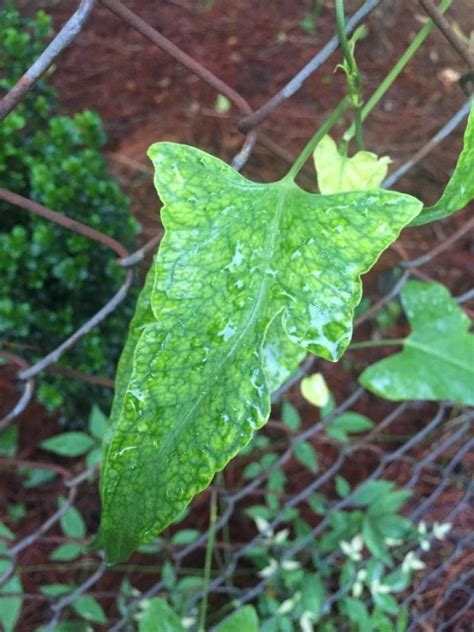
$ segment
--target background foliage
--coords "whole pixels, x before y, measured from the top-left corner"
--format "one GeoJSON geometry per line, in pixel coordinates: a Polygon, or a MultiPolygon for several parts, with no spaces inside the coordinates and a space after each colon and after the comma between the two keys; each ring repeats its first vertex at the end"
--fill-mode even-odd
{"type": "MultiPolygon", "coordinates": [[[[34,361],[59,344],[99,309],[120,285],[123,275],[107,248],[31,214],[25,213],[0,201],[0,268],[2,272],[2,286],[0,294],[0,336],[10,344],[26,344],[28,360],[34,361]]],[[[129,201],[109,174],[100,150],[106,139],[99,115],[87,110],[72,116],[61,116],[55,113],[58,107],[56,94],[45,77],[7,118],[0,128],[0,182],[2,186],[111,235],[126,246],[132,246],[138,225],[129,212],[129,201]]],[[[0,21],[0,89],[10,89],[44,47],[51,33],[51,20],[43,11],[34,18],[23,18],[14,8],[3,11],[0,21]]],[[[60,363],[85,373],[112,377],[133,306],[133,291],[127,301],[68,353],[60,363]]],[[[65,379],[60,376],[42,373],[37,391],[40,401],[50,409],[60,408],[70,420],[84,418],[94,400],[107,409],[110,398],[110,389],[65,379]]]]}

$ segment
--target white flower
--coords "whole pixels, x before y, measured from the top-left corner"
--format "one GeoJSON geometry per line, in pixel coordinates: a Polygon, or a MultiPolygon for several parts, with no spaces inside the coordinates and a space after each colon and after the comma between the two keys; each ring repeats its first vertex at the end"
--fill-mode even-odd
{"type": "Polygon", "coordinates": [[[357,572],[356,579],[358,581],[364,582],[367,578],[367,570],[363,568],[357,572]]]}
{"type": "Polygon", "coordinates": [[[271,558],[270,557],[269,565],[265,567],[258,572],[258,575],[263,578],[267,578],[271,576],[277,571],[278,567],[278,565],[275,559],[271,558]]]}
{"type": "Polygon", "coordinates": [[[352,589],[352,594],[355,598],[359,598],[362,594],[363,590],[363,585],[361,581],[360,581],[355,580],[353,584],[352,589]]]}
{"type": "Polygon", "coordinates": [[[262,517],[258,516],[257,515],[254,519],[257,528],[260,533],[269,536],[273,536],[273,531],[270,527],[270,525],[268,521],[262,517]]]}
{"type": "Polygon", "coordinates": [[[387,537],[384,540],[386,545],[390,547],[398,546],[402,544],[403,542],[403,540],[395,538],[387,537]]]}
{"type": "Polygon", "coordinates": [[[274,539],[274,543],[277,544],[282,544],[287,540],[289,533],[289,529],[284,529],[275,534],[274,539]]]}
{"type": "Polygon", "coordinates": [[[426,522],[422,520],[418,525],[418,533],[421,535],[426,535],[427,533],[427,527],[426,522]]]}
{"type": "Polygon", "coordinates": [[[357,598],[360,597],[363,591],[363,585],[367,577],[367,570],[362,568],[357,572],[355,581],[352,587],[352,592],[353,596],[357,598]]]}
{"type": "Polygon", "coordinates": [[[285,570],[296,570],[300,568],[301,566],[300,562],[299,562],[295,560],[286,560],[282,562],[281,567],[285,570]]]}
{"type": "Polygon", "coordinates": [[[371,582],[370,589],[372,595],[379,594],[385,594],[390,593],[390,587],[381,583],[380,583],[378,579],[375,579],[371,582]]]}
{"type": "Polygon", "coordinates": [[[363,546],[363,541],[361,535],[356,535],[351,541],[350,543],[344,540],[340,542],[340,547],[343,553],[353,561],[356,562],[361,561],[362,557],[361,553],[363,546]]]}
{"type": "Polygon", "coordinates": [[[287,599],[281,603],[277,610],[278,614],[282,615],[287,614],[293,610],[295,604],[293,599],[287,599]]]}
{"type": "Polygon", "coordinates": [[[186,617],[181,620],[181,622],[182,626],[187,629],[193,627],[196,622],[196,618],[194,617],[186,617]]]}
{"type": "Polygon", "coordinates": [[[314,632],[313,624],[312,619],[312,613],[308,611],[304,611],[299,620],[300,628],[301,628],[301,632],[314,632]]]}
{"type": "Polygon", "coordinates": [[[441,523],[435,522],[433,526],[433,536],[438,539],[444,539],[444,538],[451,529],[452,527],[452,523],[441,523]]]}
{"type": "Polygon", "coordinates": [[[139,606],[141,610],[145,610],[149,608],[150,606],[150,599],[144,599],[139,602],[139,606]]]}
{"type": "Polygon", "coordinates": [[[427,539],[422,539],[420,542],[420,546],[423,551],[429,551],[431,548],[431,544],[429,540],[427,539]]]}
{"type": "Polygon", "coordinates": [[[402,572],[409,572],[413,570],[421,570],[426,567],[425,563],[418,558],[413,551],[409,551],[405,557],[402,563],[402,572]]]}

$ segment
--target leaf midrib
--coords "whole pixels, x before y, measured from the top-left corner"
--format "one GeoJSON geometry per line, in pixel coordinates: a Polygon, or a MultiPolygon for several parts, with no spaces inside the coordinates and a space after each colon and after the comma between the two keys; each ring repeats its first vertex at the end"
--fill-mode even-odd
{"type": "Polygon", "coordinates": [[[422,352],[430,356],[433,356],[456,367],[464,370],[474,375],[474,370],[470,367],[462,363],[458,362],[454,359],[448,355],[439,352],[431,347],[427,347],[417,342],[414,342],[412,338],[410,337],[405,339],[404,344],[405,347],[410,347],[422,352]]]}

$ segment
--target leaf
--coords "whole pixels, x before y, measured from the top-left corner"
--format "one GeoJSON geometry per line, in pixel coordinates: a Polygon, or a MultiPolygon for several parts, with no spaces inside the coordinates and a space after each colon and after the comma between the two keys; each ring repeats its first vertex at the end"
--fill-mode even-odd
{"type": "Polygon", "coordinates": [[[394,482],[383,480],[373,480],[365,483],[354,493],[353,502],[360,505],[369,505],[375,501],[376,503],[379,498],[391,493],[394,488],[394,482]]]}
{"type": "Polygon", "coordinates": [[[11,425],[4,430],[0,432],[0,455],[14,457],[17,451],[19,430],[17,425],[11,425]]]}
{"type": "Polygon", "coordinates": [[[55,478],[56,474],[50,470],[24,467],[26,468],[19,468],[19,470],[25,478],[23,486],[27,488],[31,488],[48,482],[55,478]]]}
{"type": "Polygon", "coordinates": [[[85,454],[94,444],[94,440],[88,435],[82,432],[71,431],[73,432],[67,432],[45,440],[40,443],[41,448],[59,455],[69,457],[75,457],[85,454]]]}
{"type": "Polygon", "coordinates": [[[375,523],[378,530],[384,537],[388,537],[398,539],[406,538],[412,527],[412,523],[406,518],[402,516],[391,514],[383,514],[376,517],[371,515],[371,520],[375,523]]]}
{"type": "Polygon", "coordinates": [[[350,493],[351,489],[350,485],[346,479],[339,475],[338,474],[335,478],[335,486],[337,494],[342,498],[346,497],[349,493],[350,493]]]}
{"type": "Polygon", "coordinates": [[[10,540],[14,540],[15,537],[13,532],[9,529],[7,525],[0,521],[0,537],[5,538],[10,540]]]}
{"type": "Polygon", "coordinates": [[[397,615],[400,607],[395,598],[391,595],[384,593],[374,593],[373,596],[374,603],[381,609],[390,614],[397,615]]]}
{"type": "Polygon", "coordinates": [[[410,490],[400,490],[396,491],[392,491],[386,495],[380,496],[371,505],[369,512],[375,514],[395,513],[402,507],[411,496],[413,492],[410,490]]]}
{"type": "Polygon", "coordinates": [[[86,464],[87,468],[91,468],[95,466],[100,464],[102,459],[102,449],[99,447],[93,447],[88,453],[86,457],[86,464]]]}
{"type": "MultiPolygon", "coordinates": [[[[86,534],[86,525],[79,511],[74,506],[70,506],[60,518],[60,524],[64,534],[72,538],[84,538],[86,534]]],[[[64,498],[60,498],[58,503],[61,508],[66,502],[64,498]]]]}
{"type": "Polygon", "coordinates": [[[301,596],[303,610],[311,613],[314,621],[318,621],[321,615],[324,602],[326,596],[326,592],[324,584],[319,574],[312,574],[306,573],[303,578],[301,585],[301,596]]]}
{"type": "Polygon", "coordinates": [[[469,333],[470,321],[443,285],[413,281],[405,285],[401,293],[402,303],[413,331],[403,342],[404,350],[380,361],[369,367],[363,372],[359,379],[362,386],[383,398],[396,401],[405,400],[449,400],[468,405],[474,405],[474,390],[472,386],[474,382],[474,335],[469,333]]]}
{"type": "Polygon", "coordinates": [[[347,412],[342,414],[331,422],[326,425],[326,431],[328,435],[344,443],[349,440],[348,433],[357,433],[367,431],[374,427],[374,422],[364,415],[354,412],[347,412]]]}
{"type": "Polygon", "coordinates": [[[318,469],[318,463],[317,456],[316,452],[314,448],[309,442],[305,441],[297,441],[294,446],[294,454],[297,460],[307,468],[313,473],[316,473],[318,469]]]}
{"type": "Polygon", "coordinates": [[[302,379],[300,385],[301,394],[307,401],[317,407],[324,408],[327,404],[330,397],[330,392],[323,375],[321,373],[317,373],[310,376],[308,376],[302,379]]]}
{"type": "Polygon", "coordinates": [[[75,559],[81,555],[83,551],[82,545],[75,543],[64,543],[57,547],[50,555],[50,559],[56,561],[71,561],[75,559]]]}
{"type": "MultiPolygon", "coordinates": [[[[22,602],[22,597],[5,597],[0,594],[0,625],[2,632],[13,632],[21,612],[22,602]]],[[[1,590],[2,593],[23,593],[23,589],[21,581],[18,575],[15,574],[2,585],[1,590]]],[[[7,571],[11,564],[9,560],[0,559],[0,575],[7,571]]]]}
{"type": "MultiPolygon", "coordinates": [[[[78,621],[69,620],[59,622],[54,628],[53,632],[91,632],[90,626],[84,622],[78,621]]],[[[42,627],[35,632],[48,632],[47,627],[42,627]]]]}
{"type": "Polygon", "coordinates": [[[395,632],[404,632],[408,629],[409,619],[409,611],[408,607],[404,606],[405,607],[400,608],[396,622],[395,627],[395,632]]]}
{"type": "Polygon", "coordinates": [[[258,632],[259,628],[258,616],[253,606],[247,605],[234,612],[221,622],[216,628],[215,632],[258,632]]]}
{"type": "Polygon", "coordinates": [[[152,598],[147,602],[139,620],[139,632],[155,632],[159,629],[162,632],[185,632],[185,628],[182,625],[178,616],[171,608],[163,598],[152,598]]]}
{"type": "Polygon", "coordinates": [[[89,429],[93,437],[102,440],[107,427],[107,418],[98,406],[94,404],[91,411],[89,418],[89,429]]]}
{"type": "Polygon", "coordinates": [[[384,542],[384,538],[377,528],[377,527],[367,516],[363,522],[362,531],[362,538],[368,550],[377,558],[382,560],[388,564],[391,562],[391,559],[384,542]]]}
{"type": "Polygon", "coordinates": [[[200,530],[193,529],[182,529],[173,535],[170,540],[173,545],[186,545],[191,543],[195,541],[201,534],[200,530]]]}
{"type": "Polygon", "coordinates": [[[298,411],[290,402],[285,400],[282,404],[281,416],[284,424],[289,428],[294,431],[299,430],[301,423],[301,418],[298,411]]]}
{"type": "Polygon", "coordinates": [[[341,599],[341,608],[344,613],[355,626],[362,632],[370,632],[371,630],[369,613],[366,606],[361,600],[346,596],[341,599]]]}
{"type": "Polygon", "coordinates": [[[474,198],[474,107],[472,105],[465,132],[463,148],[459,157],[453,173],[441,197],[435,205],[431,207],[424,208],[420,214],[411,222],[410,226],[418,226],[445,218],[466,207],[474,198]]]}
{"type": "Polygon", "coordinates": [[[40,592],[45,595],[53,597],[59,597],[72,592],[73,588],[69,585],[57,583],[49,584],[39,587],[40,592]]]}
{"type": "Polygon", "coordinates": [[[369,190],[379,188],[387,173],[388,166],[392,162],[388,156],[379,158],[376,154],[366,151],[360,151],[350,158],[339,153],[336,143],[330,136],[325,136],[316,147],[313,157],[317,174],[319,191],[323,194],[329,194],[360,190],[369,190]]]}
{"type": "Polygon", "coordinates": [[[108,620],[106,615],[100,603],[93,597],[89,595],[83,595],[73,600],[72,607],[76,613],[84,619],[91,622],[102,624],[106,624],[108,620]]]}
{"type": "Polygon", "coordinates": [[[225,163],[194,148],[170,143],[158,143],[149,150],[156,168],[156,185],[163,201],[162,220],[166,228],[158,256],[148,276],[118,369],[116,390],[109,428],[105,437],[101,487],[103,510],[100,537],[109,563],[125,560],[140,543],[145,543],[174,520],[177,515],[248,442],[269,416],[271,391],[279,386],[277,372],[270,375],[265,350],[269,334],[274,364],[292,371],[307,350],[334,361],[340,357],[351,338],[353,311],[361,296],[360,275],[372,266],[382,251],[396,238],[401,228],[419,212],[421,203],[409,196],[387,191],[320,196],[305,192],[287,178],[273,184],[257,184],[245,179],[225,163]]]}

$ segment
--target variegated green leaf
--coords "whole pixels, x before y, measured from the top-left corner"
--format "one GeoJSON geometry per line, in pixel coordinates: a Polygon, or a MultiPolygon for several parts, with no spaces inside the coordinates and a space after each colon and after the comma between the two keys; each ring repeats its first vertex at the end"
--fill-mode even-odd
{"type": "Polygon", "coordinates": [[[268,418],[271,393],[308,351],[335,362],[351,340],[353,311],[361,296],[360,275],[370,269],[381,253],[420,211],[421,203],[407,195],[384,191],[354,192],[325,196],[304,192],[288,177],[271,185],[250,182],[220,160],[194,148],[170,143],[157,143],[149,151],[156,169],[155,185],[164,204],[162,218],[166,233],[142,294],[118,371],[115,400],[105,442],[101,488],[103,511],[100,536],[109,562],[124,561],[138,545],[148,541],[174,520],[179,513],[246,444],[268,418]]]}

